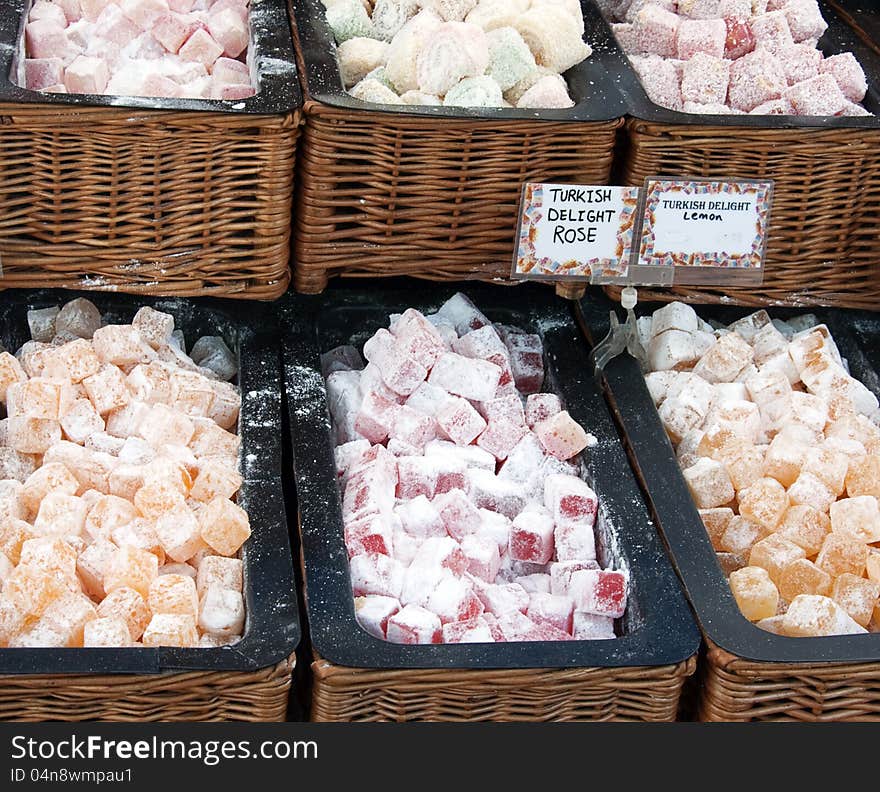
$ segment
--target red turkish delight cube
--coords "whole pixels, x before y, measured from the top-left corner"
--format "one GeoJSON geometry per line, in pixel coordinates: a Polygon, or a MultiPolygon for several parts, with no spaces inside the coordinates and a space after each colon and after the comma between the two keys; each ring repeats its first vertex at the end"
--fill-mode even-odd
{"type": "Polygon", "coordinates": [[[431,368],[439,357],[448,349],[444,340],[437,330],[420,312],[410,308],[403,313],[393,327],[393,334],[397,341],[397,348],[417,362],[427,370],[431,368]]]}
{"type": "Polygon", "coordinates": [[[425,379],[427,375],[427,369],[402,351],[397,345],[395,337],[385,329],[381,329],[364,344],[364,355],[369,362],[376,365],[387,387],[396,393],[405,396],[411,394],[425,379]]]}
{"type": "Polygon", "coordinates": [[[476,534],[465,535],[461,541],[461,547],[462,551],[468,559],[468,571],[473,575],[489,583],[494,582],[499,570],[501,562],[498,544],[494,539],[476,534]]]}
{"type": "Polygon", "coordinates": [[[423,644],[440,643],[442,639],[441,621],[437,615],[426,609],[415,605],[407,605],[387,620],[387,627],[386,636],[388,641],[401,644],[423,644]]]}
{"type": "Polygon", "coordinates": [[[447,535],[446,537],[430,537],[423,542],[411,564],[411,567],[432,568],[447,570],[454,575],[462,575],[468,569],[468,560],[457,541],[447,535]]]}
{"type": "Polygon", "coordinates": [[[474,592],[472,586],[464,579],[449,575],[443,578],[429,597],[427,607],[430,611],[437,614],[443,624],[471,619],[480,615],[483,611],[484,607],[481,601],[474,592]]]}
{"type": "Polygon", "coordinates": [[[438,473],[436,461],[428,457],[411,456],[399,458],[397,463],[398,471],[397,498],[404,500],[415,498],[421,495],[431,499],[435,494],[438,473]]]}
{"type": "Polygon", "coordinates": [[[583,570],[572,573],[569,593],[574,599],[577,610],[617,618],[623,615],[626,607],[628,584],[626,575],[620,571],[583,570]]]}
{"type": "Polygon", "coordinates": [[[513,521],[509,545],[509,554],[512,559],[539,564],[547,564],[553,558],[554,550],[554,524],[551,516],[535,511],[527,511],[518,515],[513,521]]]}
{"type": "Polygon", "coordinates": [[[399,602],[396,598],[378,595],[368,595],[355,599],[355,613],[357,622],[371,635],[382,640],[386,639],[386,632],[388,619],[397,613],[401,607],[399,602]]]}
{"type": "Polygon", "coordinates": [[[574,573],[583,570],[598,570],[600,565],[594,560],[589,560],[585,559],[583,560],[554,562],[549,565],[550,587],[550,592],[558,595],[569,594],[571,587],[571,578],[574,573]]]}
{"type": "Polygon", "coordinates": [[[452,490],[434,497],[433,504],[438,511],[446,527],[448,534],[459,541],[467,535],[478,531],[483,521],[477,507],[462,490],[452,490]]]}
{"type": "Polygon", "coordinates": [[[515,613],[525,614],[529,604],[529,594],[519,585],[515,583],[499,584],[488,583],[474,576],[469,576],[475,592],[484,606],[485,610],[495,615],[499,619],[515,613]]]}
{"type": "Polygon", "coordinates": [[[416,448],[421,452],[424,448],[425,444],[437,436],[438,423],[432,418],[402,404],[391,411],[391,425],[389,434],[392,438],[416,448]]]}
{"type": "Polygon", "coordinates": [[[867,83],[864,71],[852,53],[846,52],[826,58],[819,65],[817,70],[821,73],[828,73],[834,78],[845,97],[851,102],[860,102],[864,99],[867,89],[867,83]]]}
{"type": "Polygon", "coordinates": [[[455,395],[477,401],[486,401],[492,399],[496,393],[502,372],[498,366],[483,360],[467,358],[451,352],[446,352],[438,358],[428,377],[428,382],[442,388],[455,395]]]}
{"type": "Polygon", "coordinates": [[[598,500],[596,494],[583,480],[576,476],[561,474],[546,476],[544,487],[544,506],[552,512],[555,522],[571,522],[587,524],[590,528],[594,525],[598,507],[598,500]]]}
{"type": "Polygon", "coordinates": [[[468,297],[461,293],[457,293],[443,304],[437,313],[438,316],[448,320],[454,327],[459,336],[466,334],[470,331],[492,324],[476,307],[468,297]]]}
{"type": "Polygon", "coordinates": [[[376,514],[347,523],[344,528],[344,538],[349,558],[361,554],[376,554],[393,555],[392,534],[392,526],[389,520],[383,515],[376,514]]]}
{"type": "Polygon", "coordinates": [[[350,559],[350,574],[353,592],[355,596],[373,594],[399,598],[402,590],[405,569],[401,563],[385,554],[374,553],[356,555],[350,559]]]}
{"type": "Polygon", "coordinates": [[[614,631],[613,618],[609,616],[598,615],[581,611],[575,611],[573,615],[573,635],[576,640],[597,640],[612,639],[616,637],[614,631]]]}
{"type": "Polygon", "coordinates": [[[412,499],[399,502],[395,508],[395,513],[400,520],[403,530],[415,537],[425,538],[432,537],[445,537],[447,533],[445,524],[436,506],[424,495],[420,495],[412,499]]]}
{"type": "Polygon", "coordinates": [[[437,414],[437,423],[442,431],[457,445],[466,446],[473,442],[485,429],[487,425],[485,421],[467,400],[459,397],[451,397],[447,403],[437,414]]]}
{"type": "Polygon", "coordinates": [[[514,518],[522,511],[526,504],[527,498],[521,485],[514,481],[501,478],[488,471],[477,469],[470,469],[468,473],[470,499],[477,508],[490,510],[504,515],[510,519],[514,518]]]}
{"type": "Polygon", "coordinates": [[[549,624],[566,633],[572,633],[572,620],[574,609],[574,602],[572,598],[566,595],[556,595],[549,593],[531,593],[529,606],[526,612],[527,616],[537,624],[549,624]]]}
{"type": "Polygon", "coordinates": [[[497,640],[493,629],[482,615],[472,619],[444,624],[442,634],[444,643],[492,643],[497,640]]]}
{"type": "Polygon", "coordinates": [[[845,108],[847,100],[833,76],[828,73],[822,73],[817,76],[793,85],[785,91],[784,95],[796,110],[797,114],[814,116],[835,115],[845,108]]]}

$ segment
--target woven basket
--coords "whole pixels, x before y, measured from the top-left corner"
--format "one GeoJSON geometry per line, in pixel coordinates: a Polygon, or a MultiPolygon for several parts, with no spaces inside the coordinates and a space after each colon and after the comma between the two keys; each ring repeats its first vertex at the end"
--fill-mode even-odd
{"type": "Polygon", "coordinates": [[[880,662],[823,664],[756,662],[736,657],[710,642],[705,657],[701,658],[699,715],[701,721],[796,721],[819,722],[846,721],[880,721],[880,662]]]}
{"type": "Polygon", "coordinates": [[[271,667],[249,672],[184,672],[153,675],[0,675],[0,721],[116,721],[120,722],[167,721],[229,721],[272,722],[285,720],[295,655],[271,667]]]}
{"type": "Polygon", "coordinates": [[[821,129],[817,128],[771,129],[666,124],[630,119],[626,128],[627,138],[621,176],[625,184],[640,185],[646,177],[669,174],[681,177],[774,179],[775,186],[762,288],[736,288],[674,287],[661,291],[644,291],[644,299],[681,300],[692,302],[733,302],[744,305],[818,305],[878,310],[880,301],[880,129],[821,129]]]}
{"type": "Polygon", "coordinates": [[[107,289],[147,294],[273,299],[284,292],[289,282],[289,245],[295,149],[300,122],[300,112],[278,115],[154,111],[118,108],[27,104],[0,107],[0,286],[107,289]]]}
{"type": "Polygon", "coordinates": [[[307,118],[300,159],[294,237],[294,287],[304,293],[320,293],[333,275],[364,277],[409,275],[436,280],[509,278],[521,185],[525,181],[608,183],[619,120],[576,123],[509,120],[433,118],[389,113],[343,110],[307,100],[305,107],[307,118]]]}
{"type": "Polygon", "coordinates": [[[311,721],[525,721],[529,722],[609,720],[667,722],[675,721],[683,682],[696,670],[696,657],[678,664],[661,667],[497,670],[432,669],[360,669],[337,666],[316,655],[312,667],[311,721]]]}

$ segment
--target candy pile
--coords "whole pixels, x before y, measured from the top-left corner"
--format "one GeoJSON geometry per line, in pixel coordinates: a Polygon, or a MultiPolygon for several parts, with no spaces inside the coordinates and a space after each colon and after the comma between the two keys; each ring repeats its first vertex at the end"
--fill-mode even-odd
{"type": "Polygon", "coordinates": [[[652,369],[646,381],[678,456],[686,480],[742,613],[761,628],[787,636],[819,636],[880,630],[880,509],[880,414],[877,397],[850,375],[829,330],[809,315],[783,323],[761,311],[717,330],[698,319],[692,307],[675,302],[638,321],[652,369]]]}
{"type": "Polygon", "coordinates": [[[628,581],[623,571],[602,570],[596,560],[595,528],[597,496],[578,475],[573,460],[592,440],[568,414],[554,394],[540,392],[544,379],[542,339],[515,328],[491,323],[463,294],[456,294],[435,314],[425,316],[413,309],[392,317],[389,330],[381,329],[363,345],[366,367],[354,346],[338,347],[321,357],[337,442],[336,456],[356,613],[361,626],[374,636],[398,643],[446,643],[614,638],[613,620],[624,613],[628,581]]]}
{"type": "Polygon", "coordinates": [[[359,100],[383,104],[436,105],[480,107],[563,108],[574,106],[561,74],[591,55],[592,49],[583,41],[584,23],[579,0],[366,0],[324,0],[327,19],[338,45],[338,58],[344,85],[359,100]]]}
{"type": "Polygon", "coordinates": [[[240,406],[239,390],[227,381],[237,373],[234,356],[219,337],[202,337],[187,356],[172,316],[143,306],[129,325],[102,325],[98,309],[88,300],[77,299],[63,306],[28,312],[32,338],[16,355],[0,352],[0,395],[9,416],[0,422],[0,647],[218,646],[237,641],[243,628],[242,561],[234,557],[250,534],[248,515],[231,500],[242,483],[236,467],[240,439],[234,433],[240,406]]]}
{"type": "Polygon", "coordinates": [[[651,101],[664,107],[689,113],[728,114],[836,116],[864,116],[872,114],[859,104],[868,90],[865,75],[854,55],[848,52],[825,58],[816,45],[827,27],[816,0],[598,0],[607,17],[618,22],[611,25],[619,44],[628,55],[651,101]]]}
{"type": "Polygon", "coordinates": [[[44,0],[34,0],[25,29],[25,51],[23,87],[40,92],[240,100],[254,95],[249,66],[245,62],[249,41],[248,0],[44,0]]]}

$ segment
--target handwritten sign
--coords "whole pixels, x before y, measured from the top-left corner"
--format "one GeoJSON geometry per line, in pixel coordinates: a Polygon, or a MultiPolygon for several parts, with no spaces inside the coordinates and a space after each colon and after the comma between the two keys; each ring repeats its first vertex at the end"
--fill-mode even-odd
{"type": "Polygon", "coordinates": [[[523,189],[512,272],[512,277],[546,280],[585,280],[616,279],[626,275],[631,256],[633,235],[640,190],[634,187],[621,187],[540,183],[525,183],[523,189]]]}
{"type": "Polygon", "coordinates": [[[774,183],[767,181],[739,181],[686,180],[659,177],[645,181],[641,228],[632,273],[635,282],[689,284],[760,283],[774,183]]]}

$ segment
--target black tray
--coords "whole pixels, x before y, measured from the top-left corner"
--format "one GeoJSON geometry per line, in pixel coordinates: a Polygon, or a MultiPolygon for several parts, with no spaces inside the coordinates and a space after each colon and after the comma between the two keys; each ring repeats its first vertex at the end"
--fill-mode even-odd
{"type": "MultiPolygon", "coordinates": [[[[741,614],[725,578],[644,381],[644,377],[636,360],[625,353],[611,361],[604,369],[604,382],[609,400],[627,440],[633,461],[704,634],[718,646],[739,657],[761,662],[863,662],[880,660],[880,633],[824,637],[792,638],[773,634],[756,627],[741,614]]],[[[848,360],[852,375],[880,394],[876,354],[880,337],[880,315],[857,311],[768,308],[771,317],[782,319],[812,313],[831,330],[842,356],[848,360]],[[873,364],[869,358],[865,341],[873,339],[873,364]]],[[[608,312],[614,305],[595,290],[579,304],[579,317],[588,338],[601,339],[608,330],[608,312]]],[[[728,324],[757,309],[696,305],[697,314],[706,321],[711,319],[728,324]]],[[[661,304],[639,304],[638,315],[649,315],[661,304]]]]}
{"type": "Polygon", "coordinates": [[[0,294],[0,342],[13,351],[29,338],[26,310],[62,304],[79,296],[92,300],[110,322],[129,323],[138,307],[146,305],[174,315],[176,327],[184,332],[188,348],[202,335],[221,335],[239,359],[242,405],[239,426],[241,445],[239,468],[243,479],[238,502],[249,514],[252,534],[242,550],[246,612],[245,633],[237,644],[216,648],[136,648],[0,649],[0,674],[85,674],[130,673],[147,674],[181,670],[204,671],[250,671],[270,666],[291,655],[301,639],[290,546],[281,488],[281,410],[279,352],[275,320],[264,306],[212,299],[155,298],[52,290],[24,291],[9,290],[0,294]]]}
{"type": "MultiPolygon", "coordinates": [[[[603,18],[614,52],[608,54],[609,69],[619,74],[618,86],[625,98],[629,114],[638,119],[652,122],[704,126],[771,128],[839,127],[856,128],[880,128],[880,65],[876,51],[868,46],[857,34],[838,17],[825,0],[818,0],[823,15],[829,27],[819,42],[819,47],[827,56],[848,51],[853,52],[865,71],[868,83],[868,91],[862,105],[876,116],[849,117],[827,116],[755,116],[747,114],[693,114],[672,110],[656,104],[650,100],[627,56],[617,43],[608,22],[603,18]]],[[[867,4],[872,0],[860,0],[867,4]]]]}
{"type": "Polygon", "coordinates": [[[77,94],[57,94],[29,90],[20,86],[16,76],[24,58],[24,28],[33,0],[0,0],[0,102],[35,104],[130,107],[142,109],[181,110],[255,114],[283,114],[302,106],[302,97],[298,81],[289,22],[283,0],[252,0],[249,22],[250,29],[249,58],[252,74],[256,76],[256,95],[240,100],[224,100],[77,94]]]}
{"type": "Polygon", "coordinates": [[[875,0],[825,0],[849,26],[853,28],[861,40],[876,53],[880,56],[880,9],[875,0]]]}
{"type": "Polygon", "coordinates": [[[443,107],[432,106],[383,105],[361,101],[347,93],[342,83],[333,34],[326,20],[323,3],[319,0],[291,0],[299,42],[305,64],[304,76],[308,97],[323,104],[343,109],[460,118],[485,118],[499,120],[576,121],[603,121],[619,118],[626,114],[626,106],[617,88],[617,68],[614,38],[598,10],[589,0],[581,0],[585,26],[585,39],[593,49],[593,55],[564,73],[574,107],[566,109],[540,109],[443,107]]]}
{"type": "Polygon", "coordinates": [[[530,328],[544,336],[548,385],[561,396],[572,416],[600,439],[587,453],[587,478],[599,495],[600,517],[596,524],[600,561],[631,570],[630,596],[626,612],[618,624],[625,634],[614,640],[477,644],[400,645],[377,639],[361,629],[355,618],[325,391],[320,369],[319,353],[342,343],[361,343],[380,327],[387,326],[388,315],[411,306],[431,312],[456,291],[454,287],[405,288],[336,288],[319,297],[289,297],[284,310],[285,338],[285,388],[290,420],[306,583],[306,599],[312,643],[320,655],[333,663],[353,667],[388,668],[523,668],[657,666],[680,662],[696,653],[700,640],[688,607],[643,502],[602,395],[587,372],[585,347],[566,303],[543,288],[529,285],[512,290],[468,283],[466,291],[489,318],[530,328]],[[606,523],[616,525],[616,538],[611,537],[606,523]]]}

